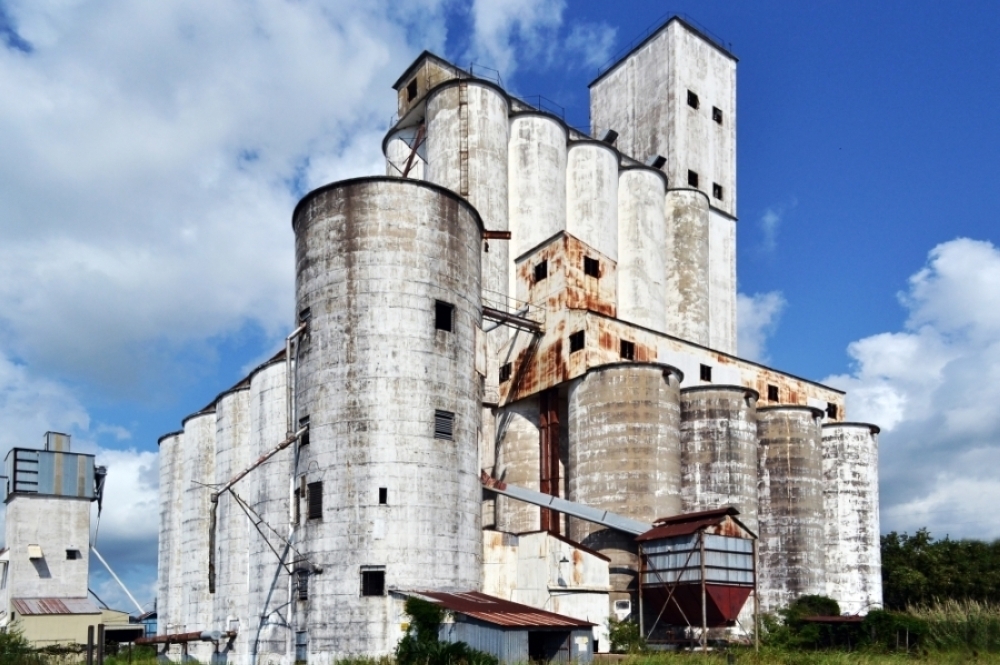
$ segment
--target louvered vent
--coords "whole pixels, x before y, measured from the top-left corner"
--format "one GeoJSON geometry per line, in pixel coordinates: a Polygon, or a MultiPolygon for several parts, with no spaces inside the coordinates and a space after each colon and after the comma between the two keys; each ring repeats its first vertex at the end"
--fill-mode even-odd
{"type": "Polygon", "coordinates": [[[434,439],[453,440],[454,436],[454,413],[441,410],[435,410],[435,424],[434,439]]]}
{"type": "Polygon", "coordinates": [[[323,506],[322,499],[322,489],[323,485],[321,481],[307,484],[308,506],[308,519],[322,519],[323,506]]]}

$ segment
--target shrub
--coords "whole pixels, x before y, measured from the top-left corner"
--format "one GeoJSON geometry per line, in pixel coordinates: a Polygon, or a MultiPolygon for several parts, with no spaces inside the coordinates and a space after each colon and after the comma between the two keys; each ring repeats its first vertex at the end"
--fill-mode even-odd
{"type": "Polygon", "coordinates": [[[611,651],[618,653],[625,653],[632,654],[643,653],[647,651],[647,646],[644,638],[641,633],[638,623],[630,620],[619,620],[611,616],[608,621],[609,638],[611,651]]]}
{"type": "Polygon", "coordinates": [[[445,611],[440,605],[410,596],[405,602],[404,609],[411,621],[406,633],[396,648],[396,665],[498,665],[498,660],[489,654],[475,650],[463,642],[448,643],[439,641],[440,626],[446,615],[445,611]]]}

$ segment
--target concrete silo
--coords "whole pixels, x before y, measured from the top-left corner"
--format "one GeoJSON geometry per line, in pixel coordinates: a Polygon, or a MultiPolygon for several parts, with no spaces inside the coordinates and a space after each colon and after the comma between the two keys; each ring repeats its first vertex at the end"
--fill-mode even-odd
{"type": "Polygon", "coordinates": [[[705,193],[692,189],[672,189],[667,191],[665,201],[666,230],[668,247],[667,280],[667,333],[704,346],[709,346],[710,302],[709,200],[705,193]]]}
{"type": "Polygon", "coordinates": [[[424,173],[426,165],[426,147],[423,125],[414,125],[393,131],[383,140],[383,153],[386,159],[386,175],[393,177],[405,177],[420,180],[424,179],[424,173]]]}
{"type": "Polygon", "coordinates": [[[758,453],[759,587],[762,612],[772,612],[787,606],[800,595],[825,594],[823,470],[821,422],[824,413],[816,408],[801,406],[777,406],[757,409],[758,434],[760,445],[758,453]]]}
{"type": "MultiPolygon", "coordinates": [[[[248,589],[250,521],[238,501],[246,501],[248,485],[243,485],[222,494],[217,499],[214,536],[214,565],[215,587],[213,595],[213,619],[209,625],[218,630],[245,627],[248,621],[248,589]]],[[[249,383],[242,382],[238,386],[220,396],[216,405],[216,427],[215,474],[217,483],[223,483],[248,466],[254,458],[250,456],[249,383]]],[[[237,636],[239,653],[246,653],[246,632],[241,630],[237,636]]]]}
{"type": "MultiPolygon", "coordinates": [[[[250,657],[283,656],[292,648],[293,630],[286,622],[286,608],[294,610],[290,577],[283,563],[295,560],[294,541],[287,545],[293,524],[290,499],[293,482],[295,447],[289,447],[268,459],[237,487],[252,509],[261,518],[262,530],[251,533],[248,551],[249,556],[248,625],[242,627],[250,657]],[[274,550],[285,557],[281,562],[274,550]]],[[[251,426],[247,443],[252,459],[258,459],[286,438],[288,429],[287,365],[283,355],[267,361],[251,373],[248,406],[251,426]]]]}
{"type": "Polygon", "coordinates": [[[388,654],[401,636],[399,603],[387,592],[394,588],[464,590],[479,588],[481,571],[478,435],[481,412],[482,377],[476,371],[476,338],[481,319],[480,282],[482,223],[476,211],[454,192],[423,182],[378,177],[344,181],[312,191],[298,204],[293,219],[296,240],[297,310],[310,321],[295,371],[296,418],[309,418],[309,444],[300,451],[297,474],[303,506],[298,549],[308,582],[298,592],[299,639],[308,642],[308,657],[323,661],[352,654],[388,654]]]}
{"type": "Polygon", "coordinates": [[[180,553],[178,545],[182,527],[181,495],[178,475],[182,466],[179,459],[180,449],[183,445],[183,430],[162,436],[158,441],[159,455],[159,500],[158,565],[157,594],[158,634],[177,633],[182,615],[178,592],[182,588],[179,582],[182,572],[183,557],[180,553]]]}
{"type": "MultiPolygon", "coordinates": [[[[202,630],[212,625],[213,602],[208,583],[210,492],[207,486],[215,483],[215,451],[216,417],[214,405],[189,417],[183,421],[184,433],[176,463],[180,464],[177,483],[178,497],[177,504],[181,512],[181,522],[179,535],[174,544],[181,554],[180,574],[175,582],[171,574],[171,588],[181,600],[181,611],[186,623],[183,632],[202,630]]],[[[204,661],[209,660],[212,652],[211,643],[191,643],[188,648],[189,656],[204,661]]]]}
{"type": "Polygon", "coordinates": [[[667,303],[666,276],[668,263],[665,218],[665,197],[666,179],[662,172],[651,168],[634,167],[620,170],[618,193],[618,252],[617,275],[617,314],[620,319],[660,332],[666,332],[666,314],[667,303]]]}
{"type": "Polygon", "coordinates": [[[878,427],[869,424],[840,422],[825,424],[822,429],[825,523],[826,594],[837,600],[843,613],[864,613],[882,603],[878,475],[878,427]]]}
{"type": "MultiPolygon", "coordinates": [[[[495,470],[495,477],[514,485],[540,491],[540,467],[541,461],[540,438],[540,414],[538,397],[529,397],[504,407],[498,419],[498,433],[501,438],[495,470]]],[[[540,510],[537,506],[498,495],[496,502],[496,529],[513,533],[524,533],[540,530],[540,510]]]]}
{"type": "Polygon", "coordinates": [[[755,533],[758,529],[757,511],[758,497],[758,435],[756,406],[758,395],[754,390],[739,386],[709,385],[681,389],[681,490],[684,512],[697,512],[732,505],[740,511],[739,520],[755,533]]]}
{"type": "MultiPolygon", "coordinates": [[[[509,164],[508,168],[510,229],[512,233],[510,259],[516,258],[566,228],[566,208],[567,128],[560,120],[542,112],[520,112],[512,115],[510,122],[509,164]]],[[[511,267],[512,278],[509,288],[511,295],[517,292],[511,267]]]]}
{"type": "Polygon", "coordinates": [[[567,159],[566,191],[567,195],[566,212],[566,228],[567,232],[614,261],[618,260],[618,189],[619,181],[618,166],[620,159],[619,153],[607,143],[594,140],[579,140],[570,142],[567,159]]]}
{"type": "MultiPolygon", "coordinates": [[[[656,364],[621,363],[594,368],[570,384],[568,414],[570,443],[567,470],[568,500],[651,523],[657,518],[681,513],[680,484],[680,371],[672,367],[656,364]]],[[[611,558],[612,600],[633,600],[637,587],[637,550],[632,537],[590,522],[570,519],[569,537],[611,558]]]]}

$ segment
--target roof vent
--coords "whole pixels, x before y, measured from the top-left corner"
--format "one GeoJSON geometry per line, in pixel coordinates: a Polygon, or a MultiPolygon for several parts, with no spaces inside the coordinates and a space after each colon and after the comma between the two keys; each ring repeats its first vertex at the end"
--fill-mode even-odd
{"type": "Polygon", "coordinates": [[[661,169],[665,164],[666,158],[658,154],[654,154],[649,157],[646,162],[646,165],[651,167],[655,169],[661,169]]]}
{"type": "Polygon", "coordinates": [[[611,145],[615,143],[619,135],[615,130],[609,128],[602,137],[601,141],[611,145]]]}

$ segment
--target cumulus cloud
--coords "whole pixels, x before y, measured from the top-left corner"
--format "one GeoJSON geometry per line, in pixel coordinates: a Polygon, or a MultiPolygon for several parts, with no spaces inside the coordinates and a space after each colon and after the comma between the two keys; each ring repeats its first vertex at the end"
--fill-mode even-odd
{"type": "Polygon", "coordinates": [[[329,179],[382,171],[380,140],[394,109],[394,95],[386,87],[420,49],[409,40],[419,36],[420,47],[440,48],[445,30],[439,3],[342,2],[335,9],[324,2],[285,3],[274,0],[135,4],[121,0],[108,3],[9,3],[4,29],[31,48],[0,48],[0,89],[18,92],[0,96],[0,133],[5,137],[0,159],[0,346],[41,373],[54,373],[115,395],[132,394],[159,371],[175,371],[180,347],[197,352],[198,343],[253,325],[276,339],[290,323],[293,267],[289,213],[299,195],[329,179]]]}
{"type": "Polygon", "coordinates": [[[903,330],[874,335],[852,343],[847,350],[855,363],[852,373],[828,377],[825,382],[848,391],[847,407],[850,420],[870,421],[882,427],[880,473],[881,477],[883,529],[913,530],[926,525],[937,536],[1000,537],[1000,525],[982,508],[1000,496],[1000,481],[994,472],[1000,455],[1000,345],[1000,249],[988,242],[960,238],[937,246],[929,254],[927,264],[910,278],[908,288],[898,297],[909,314],[903,330]]]}
{"type": "Polygon", "coordinates": [[[779,291],[749,295],[738,293],[737,298],[737,312],[738,332],[737,347],[740,357],[758,362],[765,363],[769,361],[766,345],[768,337],[775,332],[787,302],[779,291]]]}
{"type": "Polygon", "coordinates": [[[520,65],[529,65],[536,68],[549,68],[555,66],[598,67],[610,59],[617,31],[606,23],[577,22],[570,26],[564,25],[563,15],[566,5],[565,0],[474,0],[471,10],[473,33],[466,57],[477,63],[494,68],[508,79],[512,78],[520,65]]]}

